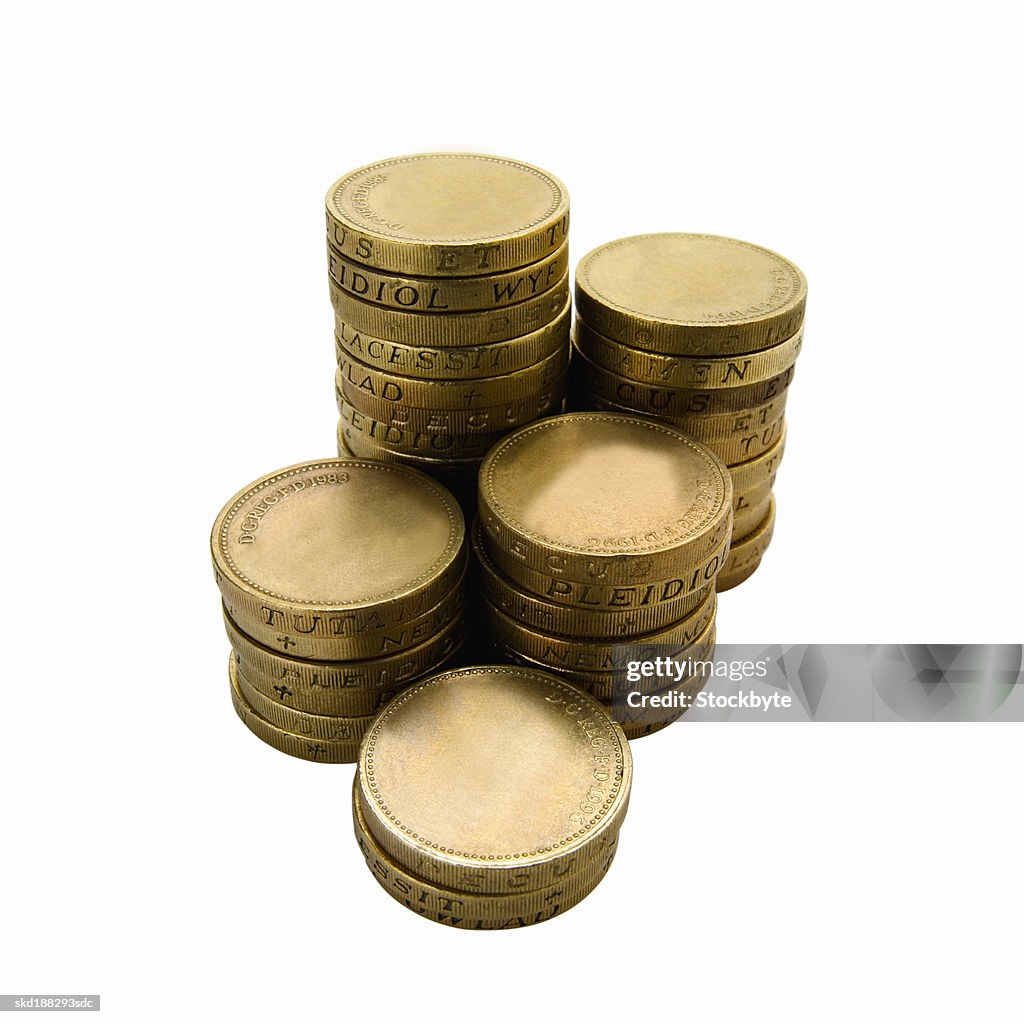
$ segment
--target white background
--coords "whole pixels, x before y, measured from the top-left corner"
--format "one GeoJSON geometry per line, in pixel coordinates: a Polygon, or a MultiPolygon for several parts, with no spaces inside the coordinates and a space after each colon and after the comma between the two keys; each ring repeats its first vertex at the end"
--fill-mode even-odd
{"type": "Polygon", "coordinates": [[[806,341],[789,403],[790,443],[777,484],[779,528],[761,571],[720,603],[719,640],[734,642],[1021,642],[1020,188],[1019,58],[1003,4],[631,3],[619,6],[365,3],[357,5],[27,4],[6,13],[0,44],[3,97],[3,695],[0,701],[0,992],[101,992],[105,1018],[116,1021],[361,1019],[375,1013],[426,1020],[584,1019],[1003,1020],[1019,1014],[1021,733],[1015,726],[679,726],[635,745],[635,792],[615,865],[596,893],[565,917],[518,933],[463,934],[421,921],[382,893],[364,867],[350,832],[348,767],[309,766],[264,747],[235,720],[227,695],[227,651],[208,556],[208,531],[222,502],[257,475],[333,451],[336,420],[321,201],[330,181],[363,162],[424,149],[472,149],[526,159],[559,175],[571,190],[573,261],[599,242],[642,231],[691,230],[733,235],[776,249],[800,265],[810,281],[806,341]]]}

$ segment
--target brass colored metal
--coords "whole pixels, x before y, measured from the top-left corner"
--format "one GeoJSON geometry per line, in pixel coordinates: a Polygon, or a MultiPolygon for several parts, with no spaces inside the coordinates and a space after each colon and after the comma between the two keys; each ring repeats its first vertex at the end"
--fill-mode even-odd
{"type": "Polygon", "coordinates": [[[558,284],[568,274],[568,245],[564,244],[538,262],[502,274],[461,278],[396,276],[350,261],[327,244],[329,276],[336,288],[360,300],[374,303],[382,307],[421,312],[448,313],[489,310],[505,307],[544,293],[558,284]]]}
{"type": "Polygon", "coordinates": [[[576,347],[594,366],[619,377],[663,388],[684,389],[704,391],[747,386],[776,378],[792,367],[802,347],[803,329],[789,339],[762,351],[716,358],[662,355],[633,348],[604,337],[578,317],[575,327],[574,338],[576,347]]]}
{"type": "Polygon", "coordinates": [[[688,590],[677,597],[655,602],[655,587],[650,587],[645,599],[641,598],[626,606],[598,607],[586,599],[578,605],[566,605],[539,597],[520,587],[498,569],[488,554],[477,522],[470,532],[471,544],[479,570],[480,588],[485,599],[509,616],[528,626],[545,632],[580,638],[627,638],[660,629],[689,615],[703,602],[713,587],[713,582],[696,591],[688,590]]]}
{"type": "Polygon", "coordinates": [[[504,433],[560,409],[565,393],[567,377],[564,372],[529,395],[509,399],[499,404],[455,409],[432,409],[391,402],[371,395],[344,377],[339,369],[336,375],[336,399],[339,410],[344,418],[343,405],[349,405],[378,422],[397,426],[403,430],[456,435],[504,433]]]}
{"type": "Polygon", "coordinates": [[[349,430],[346,437],[345,429],[348,424],[340,418],[337,429],[339,456],[374,459],[402,464],[429,473],[440,479],[442,483],[454,485],[471,482],[474,486],[481,459],[448,459],[408,454],[380,446],[371,438],[356,430],[349,430]]]}
{"type": "Polygon", "coordinates": [[[458,648],[464,636],[464,623],[459,615],[439,632],[413,647],[379,659],[343,662],[313,662],[287,657],[258,644],[237,628],[225,611],[225,628],[235,654],[240,673],[260,693],[296,711],[319,715],[353,717],[372,715],[389,699],[420,676],[437,670],[458,648]]]}
{"type": "Polygon", "coordinates": [[[723,592],[738,585],[748,578],[757,568],[771,542],[776,518],[776,504],[772,496],[767,515],[763,522],[750,533],[736,541],[725,567],[716,582],[717,592],[723,592]]]}
{"type": "Polygon", "coordinates": [[[472,411],[479,408],[500,406],[530,397],[550,386],[564,376],[569,362],[569,350],[567,345],[531,366],[515,372],[469,381],[416,379],[378,370],[347,354],[340,357],[335,384],[339,389],[343,381],[349,388],[376,400],[384,409],[402,406],[438,411],[472,411]]]}
{"type": "Polygon", "coordinates": [[[632,775],[631,759],[625,738],[599,703],[553,675],[507,666],[484,666],[440,673],[412,685],[382,709],[364,739],[357,767],[359,791],[368,830],[387,854],[419,879],[463,891],[506,893],[541,888],[564,877],[577,863],[591,858],[605,838],[617,834],[627,806],[632,775]]]}
{"type": "Polygon", "coordinates": [[[560,314],[569,298],[568,274],[544,293],[500,309],[446,314],[402,311],[384,308],[360,300],[336,288],[333,282],[329,282],[330,298],[336,314],[336,330],[340,321],[351,328],[377,337],[401,342],[408,345],[457,346],[480,346],[515,338],[535,331],[554,321],[560,314]]]}
{"type": "Polygon", "coordinates": [[[765,483],[773,485],[785,448],[786,427],[783,421],[780,437],[772,446],[756,457],[730,466],[729,471],[733,482],[734,496],[741,496],[765,483]]]}
{"type": "Polygon", "coordinates": [[[581,319],[605,337],[642,350],[682,356],[718,356],[757,352],[779,344],[798,333],[802,325],[807,291],[806,280],[797,267],[774,252],[746,242],[714,235],[666,233],[634,236],[607,243],[589,252],[579,263],[576,273],[576,306],[581,319]]]}
{"type": "Polygon", "coordinates": [[[309,739],[325,740],[335,743],[359,743],[373,719],[374,715],[354,717],[315,714],[296,710],[272,698],[266,696],[249,681],[240,669],[238,655],[234,654],[235,670],[234,684],[246,704],[265,721],[287,732],[309,739]]]}
{"type": "Polygon", "coordinates": [[[515,160],[469,153],[425,153],[389,159],[357,169],[331,185],[326,197],[328,242],[338,251],[361,264],[400,274],[457,277],[494,274],[534,263],[566,244],[569,218],[568,192],[559,180],[543,170],[515,160]]]}
{"type": "MultiPolygon", "coordinates": [[[[746,431],[738,432],[725,439],[706,440],[702,443],[716,455],[728,467],[754,458],[765,452],[775,444],[784,432],[784,411],[771,423],[763,425],[753,424],[746,431]]],[[[681,421],[660,416],[653,417],[600,398],[592,398],[591,403],[598,408],[613,413],[648,417],[654,422],[667,424],[685,433],[687,428],[681,425],[681,421]]]]}
{"type": "MultiPolygon", "coordinates": [[[[622,688],[621,678],[616,684],[616,674],[621,672],[634,657],[638,649],[632,640],[623,640],[623,648],[614,656],[599,663],[605,667],[593,667],[584,660],[580,665],[551,664],[527,656],[508,645],[499,643],[495,645],[498,651],[517,664],[540,671],[553,673],[583,690],[602,702],[611,701],[622,688]]],[[[698,660],[708,659],[713,655],[716,641],[716,623],[712,620],[696,643],[672,652],[675,658],[689,657],[698,660]]],[[[659,680],[644,680],[630,686],[638,692],[659,692],[658,687],[659,680]]],[[[659,649],[659,654],[664,655],[665,651],[659,649]]]]}
{"type": "Polygon", "coordinates": [[[558,669],[564,668],[591,671],[614,667],[615,654],[626,645],[662,645],[682,649],[697,643],[715,618],[716,604],[714,593],[710,593],[698,608],[687,617],[660,630],[629,638],[610,637],[589,639],[580,639],[539,631],[525,625],[501,611],[488,601],[483,601],[483,616],[495,641],[504,648],[511,648],[539,663],[558,669]]]}
{"type": "Polygon", "coordinates": [[[245,699],[239,690],[237,668],[233,654],[229,660],[229,675],[233,705],[237,714],[248,729],[267,744],[287,754],[305,760],[327,763],[354,763],[358,756],[359,738],[334,740],[318,739],[291,732],[269,722],[258,714],[245,699]]]}
{"type": "Polygon", "coordinates": [[[597,413],[573,413],[532,423],[503,439],[487,455],[480,469],[479,512],[489,551],[501,570],[532,590],[499,555],[499,551],[532,570],[579,582],[599,579],[603,586],[631,585],[673,578],[684,569],[689,572],[720,547],[731,531],[732,484],[726,468],[714,454],[673,428],[646,419],[597,413]]]}
{"type": "Polygon", "coordinates": [[[772,490],[772,485],[769,481],[752,490],[735,498],[733,509],[734,516],[733,537],[741,538],[756,528],[768,514],[772,490]]]}
{"type": "Polygon", "coordinates": [[[592,891],[607,872],[614,857],[619,835],[610,835],[601,843],[599,854],[572,871],[540,888],[496,893],[467,892],[439,886],[425,881],[408,871],[382,848],[369,829],[356,782],[352,804],[356,838],[368,866],[381,887],[400,903],[424,918],[454,927],[473,930],[497,930],[531,925],[547,920],[577,903],[592,891]]]}
{"type": "Polygon", "coordinates": [[[592,577],[598,582],[583,582],[567,579],[557,570],[537,570],[522,562],[517,555],[498,546],[482,531],[482,540],[488,554],[498,569],[518,585],[531,593],[560,605],[615,609],[652,609],[651,614],[660,618],[666,605],[676,608],[678,602],[708,586],[722,569],[728,556],[731,534],[731,528],[714,550],[693,564],[681,559],[674,576],[659,580],[645,579],[622,583],[607,583],[599,574],[592,577]]]}
{"type": "Polygon", "coordinates": [[[335,348],[339,362],[345,353],[379,370],[429,380],[475,380],[528,368],[567,345],[569,335],[571,303],[567,300],[560,314],[548,324],[528,334],[505,341],[477,346],[442,346],[408,345],[393,341],[387,341],[363,334],[336,318],[335,348]]]}
{"type": "Polygon", "coordinates": [[[725,388],[688,389],[661,384],[640,383],[595,365],[574,347],[571,368],[574,393],[593,396],[622,406],[637,410],[637,414],[670,418],[683,418],[701,415],[722,415],[751,408],[785,396],[795,373],[795,365],[791,365],[775,377],[760,382],[725,388]]]}
{"type": "Polygon", "coordinates": [[[251,639],[293,657],[339,660],[375,657],[422,641],[453,619],[461,601],[457,588],[466,563],[465,526],[459,505],[445,489],[424,474],[392,464],[359,460],[331,459],[296,465],[263,477],[231,498],[216,518],[210,541],[216,580],[232,619],[251,639]]]}
{"type": "Polygon", "coordinates": [[[363,443],[371,443],[394,454],[439,459],[443,459],[449,464],[463,465],[474,459],[478,462],[507,431],[485,433],[455,434],[417,429],[395,423],[383,422],[365,414],[343,400],[339,403],[340,429],[347,445],[353,450],[361,450],[363,443]]]}

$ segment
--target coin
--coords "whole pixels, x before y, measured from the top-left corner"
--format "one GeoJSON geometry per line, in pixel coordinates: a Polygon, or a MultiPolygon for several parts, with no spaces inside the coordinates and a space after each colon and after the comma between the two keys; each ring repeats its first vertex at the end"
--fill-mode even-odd
{"type": "Polygon", "coordinates": [[[624,736],[596,701],[550,674],[498,665],[444,672],[413,684],[380,712],[364,739],[358,764],[359,792],[369,831],[388,855],[422,880],[465,891],[472,877],[475,891],[500,893],[540,888],[563,877],[607,836],[617,834],[627,807],[632,774],[631,758],[624,736]]]}
{"type": "Polygon", "coordinates": [[[532,393],[521,397],[508,399],[498,404],[468,408],[424,408],[375,397],[340,374],[336,374],[336,399],[339,410],[344,417],[343,405],[348,405],[380,423],[397,426],[403,430],[447,435],[500,434],[561,409],[568,377],[564,372],[532,393]]]}
{"type": "Polygon", "coordinates": [[[245,699],[239,689],[236,663],[233,654],[229,660],[229,674],[233,706],[238,716],[250,731],[270,746],[300,759],[325,763],[355,763],[359,749],[359,738],[350,738],[335,740],[319,739],[294,733],[273,724],[259,715],[245,699]]]}
{"type": "Polygon", "coordinates": [[[349,261],[328,244],[328,266],[330,279],[338,289],[360,299],[383,307],[424,312],[454,312],[490,310],[504,307],[544,293],[566,277],[568,270],[568,246],[564,245],[537,262],[503,274],[463,278],[409,277],[392,275],[349,261]]]}
{"type": "Polygon", "coordinates": [[[751,408],[785,396],[795,373],[795,366],[791,365],[776,376],[764,381],[732,387],[695,389],[670,386],[663,383],[641,383],[597,366],[577,349],[573,349],[571,366],[574,390],[582,397],[595,396],[639,411],[646,415],[665,417],[684,417],[692,415],[716,415],[751,408]]]}
{"type": "Polygon", "coordinates": [[[767,516],[772,492],[772,486],[770,482],[766,482],[738,497],[734,500],[733,511],[733,537],[741,538],[753,530],[767,516]]]}
{"type": "MultiPolygon", "coordinates": [[[[782,435],[784,428],[784,411],[772,423],[761,425],[754,424],[744,431],[738,431],[726,438],[711,439],[701,442],[728,466],[754,458],[767,451],[782,435]]],[[[640,413],[619,404],[595,397],[591,399],[591,404],[599,409],[618,414],[627,414],[637,417],[646,417],[654,422],[666,424],[684,432],[693,426],[688,420],[683,427],[683,421],[677,418],[668,418],[647,413],[640,413]]]]}
{"type": "Polygon", "coordinates": [[[235,495],[218,514],[210,537],[216,580],[232,618],[246,634],[266,646],[293,656],[334,660],[379,656],[397,639],[397,646],[411,646],[450,621],[458,604],[451,598],[465,567],[464,519],[456,501],[445,489],[424,474],[395,465],[369,461],[330,459],[296,465],[264,476],[235,495]],[[444,620],[436,623],[438,604],[451,602],[444,620]],[[415,631],[429,620],[432,627],[426,634],[415,631]]]}
{"type": "Polygon", "coordinates": [[[778,344],[798,333],[802,324],[807,290],[803,274],[791,263],[772,251],[736,239],[700,234],[667,233],[632,236],[604,244],[584,256],[576,270],[576,305],[580,318],[605,337],[644,350],[682,356],[715,356],[756,352],[778,344]]]}
{"type": "Polygon", "coordinates": [[[469,381],[417,379],[376,369],[347,354],[340,357],[336,378],[336,388],[342,381],[349,387],[379,401],[384,409],[390,406],[405,406],[435,411],[476,409],[504,405],[535,394],[552,384],[565,374],[569,360],[568,345],[523,370],[469,381]]]}
{"type": "Polygon", "coordinates": [[[478,523],[469,532],[476,564],[479,568],[479,587],[485,599],[508,615],[524,624],[546,632],[581,638],[629,637],[659,629],[679,620],[694,611],[708,595],[713,584],[708,582],[699,590],[685,590],[678,596],[655,602],[656,588],[652,585],[629,606],[599,607],[586,594],[581,605],[560,604],[537,596],[518,586],[495,566],[486,549],[478,523]]]}
{"type": "Polygon", "coordinates": [[[446,314],[400,311],[377,306],[360,300],[338,289],[329,281],[330,299],[336,315],[336,330],[341,322],[352,329],[377,337],[409,344],[479,346],[506,340],[536,331],[557,318],[570,297],[567,273],[555,286],[540,294],[500,309],[446,314]]]}
{"type": "Polygon", "coordinates": [[[540,663],[555,668],[601,670],[613,667],[618,652],[634,645],[660,645],[681,649],[696,643],[715,616],[716,605],[714,593],[709,593],[701,605],[685,618],[659,630],[628,638],[613,637],[580,639],[537,630],[514,619],[486,600],[483,604],[483,614],[490,633],[501,647],[513,649],[540,663]]]}
{"type": "Polygon", "coordinates": [[[773,484],[784,453],[786,428],[783,421],[780,435],[773,445],[756,457],[730,466],[729,470],[733,483],[734,495],[741,496],[765,483],[773,484]]]}
{"type": "Polygon", "coordinates": [[[723,592],[737,586],[752,575],[759,565],[771,541],[775,523],[776,511],[775,499],[772,497],[769,504],[769,510],[765,519],[750,533],[735,542],[725,567],[716,581],[717,592],[723,592]]]}
{"type": "Polygon", "coordinates": [[[719,545],[693,565],[686,565],[684,560],[676,568],[676,574],[666,579],[654,580],[645,579],[619,583],[607,582],[601,574],[605,566],[593,565],[593,574],[588,581],[567,580],[559,569],[537,570],[521,561],[518,555],[497,546],[483,532],[483,543],[496,567],[514,582],[531,593],[560,605],[601,609],[649,609],[649,614],[659,619],[666,613],[666,606],[676,608],[679,602],[708,586],[722,570],[728,555],[732,529],[720,539],[719,545]]]}
{"type": "Polygon", "coordinates": [[[393,341],[387,341],[363,334],[336,318],[335,347],[339,361],[345,353],[381,370],[429,380],[470,380],[517,371],[531,366],[565,346],[569,335],[571,305],[568,298],[559,315],[549,323],[530,333],[504,341],[476,346],[443,346],[407,345],[393,341]]]}
{"type": "Polygon", "coordinates": [[[457,650],[463,639],[465,625],[459,615],[437,633],[412,647],[378,659],[342,662],[316,662],[287,657],[258,644],[237,628],[225,611],[225,628],[235,654],[240,673],[260,693],[296,711],[320,715],[354,717],[371,715],[402,688],[420,676],[434,671],[457,650]]]}
{"type": "Polygon", "coordinates": [[[500,551],[533,570],[579,582],[598,580],[605,586],[671,579],[717,549],[731,531],[732,484],[725,466],[706,448],[670,427],[647,419],[598,413],[574,413],[543,420],[520,429],[497,443],[480,465],[479,512],[489,551],[500,567],[514,579],[523,582],[498,556],[500,551]]]}
{"type": "Polygon", "coordinates": [[[475,487],[476,477],[481,459],[434,458],[427,456],[408,454],[378,445],[373,439],[358,431],[349,430],[346,437],[346,420],[339,419],[337,434],[339,453],[342,457],[369,458],[398,463],[429,473],[447,487],[471,483],[475,487]]]}
{"type": "Polygon", "coordinates": [[[775,378],[794,365],[802,345],[803,329],[789,339],[762,351],[716,358],[656,354],[636,349],[604,337],[581,319],[577,319],[574,332],[575,347],[596,367],[639,383],[675,388],[707,390],[745,386],[775,378]]]}
{"type": "Polygon", "coordinates": [[[423,917],[455,927],[476,930],[495,930],[531,925],[548,919],[576,904],[593,890],[606,873],[614,857],[619,835],[609,835],[601,845],[599,854],[576,870],[540,888],[502,893],[465,892],[432,884],[413,875],[391,857],[377,842],[368,826],[356,782],[352,803],[355,834],[367,865],[380,885],[396,900],[423,917]]]}
{"type": "Polygon", "coordinates": [[[471,460],[480,460],[507,431],[482,432],[463,434],[424,430],[378,420],[363,413],[342,399],[339,403],[340,421],[339,428],[348,447],[357,451],[363,443],[371,443],[393,454],[441,459],[450,464],[466,465],[471,460]]]}
{"type": "Polygon", "coordinates": [[[287,732],[309,739],[325,740],[335,743],[359,743],[373,719],[373,714],[356,717],[316,714],[294,709],[272,698],[266,696],[248,680],[240,669],[238,655],[234,653],[235,669],[234,684],[247,705],[265,721],[287,732]]]}
{"type": "Polygon", "coordinates": [[[526,266],[542,259],[566,243],[570,204],[565,186],[551,174],[519,161],[472,153],[426,153],[388,159],[355,170],[330,186],[326,199],[328,241],[338,252],[364,265],[399,274],[458,277],[493,274],[526,266]]]}

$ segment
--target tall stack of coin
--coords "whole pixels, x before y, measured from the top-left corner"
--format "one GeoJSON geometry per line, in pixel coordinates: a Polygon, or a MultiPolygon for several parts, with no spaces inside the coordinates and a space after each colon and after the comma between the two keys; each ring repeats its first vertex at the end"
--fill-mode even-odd
{"type": "Polygon", "coordinates": [[[627,411],[673,425],[712,449],[729,467],[733,476],[735,522],[731,553],[716,585],[720,592],[740,583],[756,570],[769,543],[775,519],[774,478],[783,454],[786,396],[802,341],[807,286],[799,268],[771,251],[739,240],[709,235],[670,233],[627,237],[598,247],[581,259],[576,272],[576,314],[572,407],[627,411]]]}
{"type": "Polygon", "coordinates": [[[225,624],[233,650],[229,671],[234,708],[250,730],[270,745],[297,757],[324,762],[355,762],[362,737],[379,706],[404,687],[443,664],[461,643],[466,557],[464,518],[454,497],[429,476],[405,467],[371,461],[331,459],[297,465],[262,477],[233,497],[219,513],[210,536],[215,575],[223,600],[225,624]]]}
{"type": "MultiPolygon", "coordinates": [[[[639,647],[702,658],[710,656],[715,640],[715,579],[727,559],[732,528],[732,484],[728,470],[712,451],[670,426],[634,416],[585,411],[553,417],[525,427],[503,439],[487,455],[480,469],[477,525],[472,539],[485,600],[483,609],[498,648],[518,662],[557,672],[605,702],[612,701],[626,659],[633,660],[639,647]]],[[[623,722],[630,737],[653,731],[648,723],[623,722]]],[[[698,682],[688,678],[676,685],[689,688],[698,682]]]]}
{"type": "Polygon", "coordinates": [[[387,705],[371,726],[361,748],[353,794],[353,814],[356,837],[374,877],[390,895],[421,916],[451,926],[474,930],[511,928],[545,921],[583,899],[600,881],[610,865],[629,800],[633,766],[625,736],[596,701],[549,674],[508,666],[484,666],[443,673],[418,682],[387,705]]]}
{"type": "Polygon", "coordinates": [[[428,153],[385,160],[353,171],[332,185],[326,196],[329,285],[335,320],[339,448],[354,455],[417,466],[453,486],[474,485],[480,459],[498,438],[517,426],[561,409],[569,358],[568,195],[562,183],[546,172],[519,161],[468,153],[428,153]]]}

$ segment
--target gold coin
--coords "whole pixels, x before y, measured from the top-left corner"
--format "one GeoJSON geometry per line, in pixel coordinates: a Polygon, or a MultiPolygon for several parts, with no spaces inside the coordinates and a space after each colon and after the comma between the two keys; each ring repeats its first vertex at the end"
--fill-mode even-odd
{"type": "Polygon", "coordinates": [[[575,870],[541,888],[495,894],[463,891],[437,886],[415,876],[392,858],[377,842],[367,824],[357,783],[353,793],[353,819],[356,838],[367,865],[382,888],[401,904],[423,917],[449,926],[474,930],[495,930],[525,926],[542,922],[575,905],[593,890],[606,873],[614,857],[618,836],[612,835],[602,842],[599,854],[575,870]]]}
{"type": "Polygon", "coordinates": [[[397,374],[432,380],[473,380],[517,371],[531,366],[565,346],[569,336],[571,303],[567,300],[560,314],[553,321],[530,333],[505,341],[476,346],[440,346],[406,345],[399,342],[387,341],[363,334],[336,318],[335,347],[338,360],[347,354],[381,370],[397,374]]]}
{"type": "Polygon", "coordinates": [[[358,299],[336,288],[333,282],[329,282],[330,297],[336,316],[336,329],[342,324],[374,336],[413,345],[422,344],[437,346],[479,346],[512,339],[538,330],[556,319],[570,298],[567,273],[555,286],[542,294],[496,310],[446,314],[400,311],[376,306],[358,299]]]}
{"type": "Polygon", "coordinates": [[[802,327],[807,288],[803,274],[791,263],[772,251],[736,239],[702,234],[666,233],[634,236],[613,241],[591,251],[580,261],[576,273],[576,306],[581,319],[605,337],[644,350],[682,356],[716,356],[756,352],[779,344],[796,334],[802,327]]]}
{"type": "Polygon", "coordinates": [[[339,429],[348,447],[354,451],[362,451],[362,446],[369,443],[392,454],[444,460],[448,464],[463,466],[474,460],[478,463],[490,449],[507,431],[455,434],[417,429],[395,423],[383,422],[365,414],[343,400],[339,404],[340,418],[339,429]]]}
{"type": "Polygon", "coordinates": [[[382,709],[364,739],[358,764],[359,791],[368,829],[387,854],[417,877],[442,886],[467,890],[467,876],[476,880],[475,891],[498,893],[540,888],[558,879],[595,851],[604,836],[617,834],[627,807],[633,767],[625,738],[598,702],[553,676],[508,666],[484,666],[441,673],[414,684],[382,709]]]}
{"type": "Polygon", "coordinates": [[[470,532],[470,538],[479,572],[480,588],[485,599],[508,615],[531,627],[547,632],[582,638],[595,637],[630,637],[657,630],[683,618],[694,611],[709,594],[714,583],[705,584],[701,589],[684,591],[681,595],[656,602],[656,588],[650,584],[641,595],[629,595],[634,598],[632,605],[608,607],[584,594],[580,605],[567,605],[544,599],[519,587],[496,567],[488,554],[477,522],[470,532]]]}
{"type": "Polygon", "coordinates": [[[325,740],[335,743],[359,743],[373,719],[373,714],[356,717],[317,714],[296,710],[272,698],[266,696],[248,680],[240,669],[238,655],[234,653],[235,671],[235,685],[247,705],[265,721],[287,732],[309,739],[325,740]]]}
{"type": "Polygon", "coordinates": [[[258,644],[237,628],[225,611],[225,629],[237,658],[237,666],[242,676],[263,695],[298,712],[331,716],[360,717],[373,714],[400,690],[420,676],[435,671],[460,647],[464,634],[462,616],[457,616],[437,633],[414,646],[383,658],[348,662],[315,662],[287,657],[258,644]]]}
{"type": "Polygon", "coordinates": [[[574,391],[593,396],[652,415],[663,417],[684,417],[692,415],[718,415],[751,408],[785,396],[795,373],[795,366],[791,365],[779,374],[765,381],[733,387],[696,389],[675,387],[663,384],[641,383],[595,365],[577,348],[573,348],[571,368],[574,391]]]}
{"type": "Polygon", "coordinates": [[[346,425],[344,420],[339,419],[337,430],[338,451],[341,457],[365,458],[398,463],[429,473],[450,489],[470,482],[474,487],[481,459],[449,459],[412,455],[382,447],[358,431],[350,431],[351,437],[346,439],[344,429],[346,425]]]}
{"type": "Polygon", "coordinates": [[[785,422],[783,422],[780,435],[770,447],[754,458],[730,466],[729,470],[733,483],[734,495],[742,495],[766,483],[770,486],[774,485],[775,478],[785,450],[785,422]]]}
{"type": "Polygon", "coordinates": [[[647,419],[598,413],[574,413],[547,419],[523,428],[503,439],[487,454],[480,471],[479,492],[480,519],[492,558],[515,580],[523,582],[496,553],[502,552],[531,569],[578,582],[598,579],[604,585],[629,585],[672,578],[716,550],[731,531],[732,484],[726,468],[714,454],[678,431],[647,419]]]}
{"type": "Polygon", "coordinates": [[[735,542],[730,557],[716,582],[716,591],[721,592],[731,589],[746,580],[757,568],[771,542],[776,518],[776,507],[774,497],[769,502],[769,510],[765,519],[750,533],[735,542]]]}
{"type": "Polygon", "coordinates": [[[803,329],[787,340],[762,351],[719,358],[666,355],[642,351],[604,337],[580,319],[576,320],[574,335],[576,347],[594,366],[634,382],[663,387],[704,391],[745,386],[775,378],[793,366],[802,346],[803,329]]]}
{"type": "Polygon", "coordinates": [[[772,484],[767,482],[741,496],[734,501],[733,512],[733,536],[738,539],[751,532],[758,524],[762,522],[768,513],[772,490],[772,484]]]}
{"type": "MultiPolygon", "coordinates": [[[[623,672],[631,660],[635,660],[639,651],[646,657],[652,648],[638,648],[628,640],[624,640],[622,649],[613,657],[602,662],[608,667],[600,668],[588,667],[586,663],[576,667],[546,663],[536,658],[528,657],[510,646],[499,643],[495,645],[498,652],[505,655],[514,663],[529,668],[554,674],[606,704],[623,692],[623,672]]],[[[676,659],[686,657],[698,662],[709,658],[714,654],[716,638],[716,622],[712,621],[695,644],[673,651],[669,648],[654,648],[661,657],[670,653],[676,659]]],[[[659,692],[659,680],[644,680],[630,686],[638,692],[659,692]]]]}
{"type": "Polygon", "coordinates": [[[565,372],[530,394],[492,405],[453,409],[447,408],[430,409],[389,401],[370,394],[339,373],[336,373],[336,399],[340,414],[345,415],[343,406],[348,405],[379,422],[396,426],[407,431],[456,435],[505,433],[517,427],[559,410],[565,394],[567,376],[565,372]]]}
{"type": "Polygon", "coordinates": [[[328,245],[329,277],[338,289],[360,299],[383,307],[412,311],[445,313],[490,310],[504,307],[544,293],[558,284],[568,274],[568,245],[564,245],[536,263],[502,274],[463,278],[409,277],[392,275],[348,260],[328,245]]]}
{"type": "Polygon", "coordinates": [[[235,495],[218,514],[210,537],[216,580],[231,617],[246,634],[266,646],[294,657],[340,660],[374,657],[423,640],[427,634],[412,631],[429,619],[434,631],[453,617],[454,603],[440,623],[436,620],[439,603],[450,601],[466,564],[464,519],[457,502],[445,489],[424,474],[395,465],[368,461],[330,459],[296,465],[264,476],[235,495]]]}
{"type": "Polygon", "coordinates": [[[470,381],[417,379],[378,370],[347,354],[340,357],[336,377],[336,387],[343,382],[351,389],[379,401],[383,408],[406,406],[434,411],[451,410],[472,411],[476,409],[504,405],[536,394],[554,383],[565,374],[569,360],[569,350],[567,345],[530,367],[510,373],[470,381]]]}
{"type": "Polygon", "coordinates": [[[566,244],[569,218],[569,196],[563,184],[551,174],[519,161],[472,153],[424,153],[385,160],[357,169],[331,185],[326,198],[328,242],[340,253],[362,264],[388,272],[431,277],[488,275],[527,266],[544,258],[566,244]]]}
{"type": "Polygon", "coordinates": [[[229,660],[229,675],[233,705],[238,716],[251,732],[270,746],[297,758],[325,763],[354,763],[358,756],[359,738],[337,740],[319,739],[294,733],[273,724],[259,715],[245,699],[239,690],[237,668],[233,654],[229,660]]]}
{"type": "Polygon", "coordinates": [[[536,630],[509,616],[487,601],[483,602],[483,617],[491,635],[502,648],[515,650],[539,663],[558,669],[565,667],[571,670],[598,671],[616,668],[615,660],[623,650],[636,645],[659,645],[682,649],[695,644],[715,617],[716,603],[714,593],[709,593],[702,604],[687,617],[664,628],[634,637],[622,638],[610,636],[602,638],[580,639],[536,630]]]}
{"type": "MultiPolygon", "coordinates": [[[[784,411],[772,423],[761,425],[753,424],[745,431],[735,432],[727,438],[711,439],[701,442],[717,456],[728,467],[754,458],[767,451],[777,442],[784,432],[784,411]]],[[[645,417],[654,422],[667,424],[681,431],[686,432],[680,421],[675,418],[669,418],[642,413],[600,398],[592,397],[589,403],[610,413],[630,415],[636,417],[645,417]]]]}
{"type": "Polygon", "coordinates": [[[678,565],[676,575],[662,580],[640,580],[630,583],[608,583],[600,574],[602,567],[594,565],[594,574],[589,581],[581,582],[567,579],[556,570],[536,570],[522,562],[517,555],[496,546],[481,529],[482,542],[493,562],[501,572],[530,593],[567,607],[582,607],[616,609],[650,609],[650,614],[660,619],[668,606],[675,608],[677,603],[702,590],[712,583],[725,564],[729,550],[731,531],[722,537],[717,547],[694,565],[678,565]]]}

